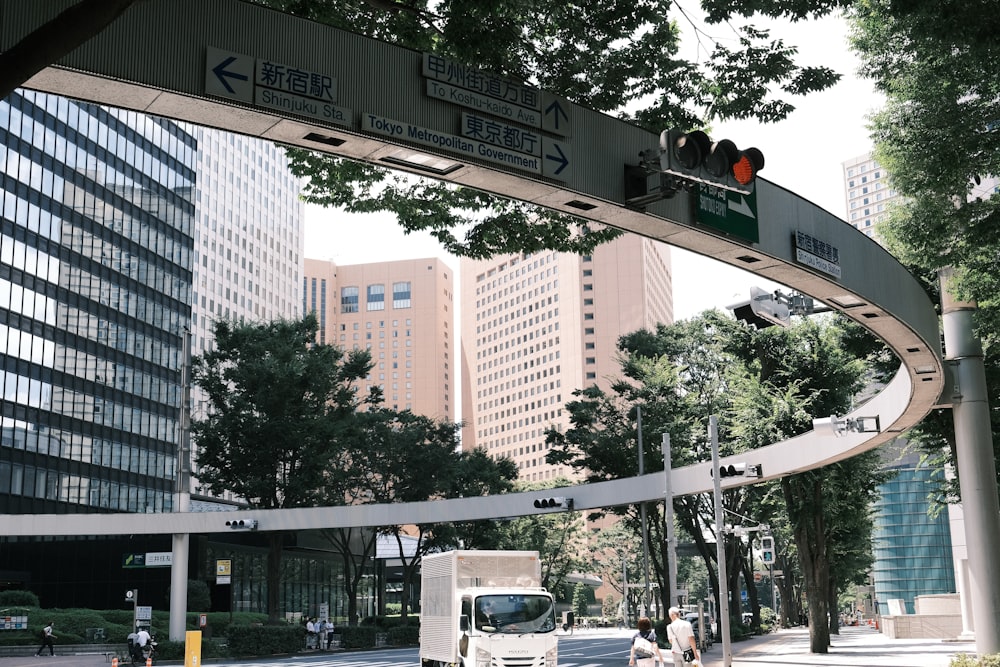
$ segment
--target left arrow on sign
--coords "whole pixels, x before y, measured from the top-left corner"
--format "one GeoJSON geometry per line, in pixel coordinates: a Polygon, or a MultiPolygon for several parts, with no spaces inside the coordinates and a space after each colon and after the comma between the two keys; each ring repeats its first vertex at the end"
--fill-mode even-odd
{"type": "Polygon", "coordinates": [[[232,64],[238,58],[231,56],[212,69],[212,70],[222,85],[227,89],[230,94],[235,94],[236,90],[232,87],[227,79],[230,78],[239,81],[247,81],[249,76],[235,72],[227,71],[226,67],[232,64]]]}

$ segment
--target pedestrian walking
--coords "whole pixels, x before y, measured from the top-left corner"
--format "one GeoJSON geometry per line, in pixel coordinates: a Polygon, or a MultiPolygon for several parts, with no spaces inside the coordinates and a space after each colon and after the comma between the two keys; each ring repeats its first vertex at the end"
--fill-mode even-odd
{"type": "Polygon", "coordinates": [[[668,612],[671,622],[667,627],[667,634],[671,644],[671,651],[674,667],[683,667],[687,664],[700,663],[700,657],[691,622],[681,618],[680,611],[677,607],[671,607],[668,612]]]}
{"type": "Polygon", "coordinates": [[[654,667],[654,657],[662,664],[664,660],[658,645],[655,632],[652,628],[652,621],[647,617],[641,617],[637,624],[638,631],[632,636],[629,662],[629,666],[642,667],[654,667]]]}
{"type": "Polygon", "coordinates": [[[54,640],[56,637],[53,633],[53,629],[54,623],[50,621],[49,624],[44,627],[41,634],[41,645],[35,655],[40,656],[43,650],[48,647],[51,656],[54,656],[54,640]]]}

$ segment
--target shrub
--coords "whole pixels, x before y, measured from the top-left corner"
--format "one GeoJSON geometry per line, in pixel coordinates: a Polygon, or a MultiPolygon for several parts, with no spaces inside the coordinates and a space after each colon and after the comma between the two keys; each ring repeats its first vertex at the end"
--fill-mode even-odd
{"type": "Polygon", "coordinates": [[[962,653],[953,657],[949,663],[949,667],[1000,667],[1000,654],[992,654],[983,656],[979,656],[962,653]]]}
{"type": "Polygon", "coordinates": [[[232,624],[227,630],[228,647],[234,656],[255,656],[297,652],[305,646],[305,629],[298,625],[238,625],[232,624]]]}
{"type": "Polygon", "coordinates": [[[388,629],[388,640],[390,645],[395,646],[410,646],[419,644],[419,625],[401,625],[388,629]]]}
{"type": "Polygon", "coordinates": [[[0,592],[0,608],[15,607],[29,607],[36,608],[40,606],[40,602],[38,596],[34,593],[28,590],[6,590],[0,592]]]}
{"type": "Polygon", "coordinates": [[[363,625],[359,626],[350,626],[338,628],[338,631],[341,636],[341,647],[346,649],[357,648],[371,648],[375,646],[376,642],[376,634],[380,631],[373,625],[363,625]]]}

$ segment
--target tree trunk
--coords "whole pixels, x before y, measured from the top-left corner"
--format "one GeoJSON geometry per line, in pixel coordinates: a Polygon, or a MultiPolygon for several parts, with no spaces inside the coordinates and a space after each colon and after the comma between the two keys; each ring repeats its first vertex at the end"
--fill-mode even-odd
{"type": "Polygon", "coordinates": [[[828,582],[828,601],[827,603],[829,612],[829,631],[831,635],[839,635],[839,608],[836,589],[833,580],[828,582]]]}
{"type": "Polygon", "coordinates": [[[281,583],[281,564],[284,541],[284,532],[277,531],[268,533],[268,543],[269,549],[267,565],[267,607],[269,624],[277,624],[279,620],[281,583]]]}

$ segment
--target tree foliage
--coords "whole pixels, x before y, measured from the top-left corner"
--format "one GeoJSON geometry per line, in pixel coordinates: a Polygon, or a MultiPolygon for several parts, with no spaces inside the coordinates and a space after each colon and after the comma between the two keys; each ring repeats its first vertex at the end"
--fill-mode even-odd
{"type": "MultiPolygon", "coordinates": [[[[314,344],[319,325],[313,313],[299,320],[278,320],[270,323],[252,324],[219,320],[213,327],[215,347],[192,360],[192,381],[204,391],[208,405],[205,415],[192,419],[191,430],[197,449],[198,480],[213,493],[223,497],[231,492],[253,508],[274,509],[321,505],[325,487],[338,472],[329,465],[347,451],[356,410],[362,403],[350,383],[364,377],[372,367],[367,351],[344,353],[337,347],[314,344]]],[[[283,531],[268,532],[268,616],[277,621],[283,531]]]]}
{"type": "MultiPolygon", "coordinates": [[[[257,0],[282,11],[421,51],[438,54],[460,63],[531,84],[586,107],[617,116],[658,133],[668,127],[706,127],[713,119],[756,118],[765,123],[783,119],[794,109],[793,98],[827,88],[840,76],[825,66],[803,66],[795,63],[796,49],[753,25],[733,28],[732,39],[716,40],[703,60],[690,60],[680,56],[682,29],[693,18],[672,0],[610,0],[606,2],[518,0],[485,3],[480,0],[407,1],[381,0],[257,0]]],[[[520,202],[504,201],[482,192],[397,173],[299,149],[290,150],[294,173],[309,180],[303,197],[309,202],[354,212],[391,211],[406,232],[429,231],[452,254],[480,258],[500,253],[531,252],[546,249],[585,254],[618,235],[617,231],[592,225],[581,219],[520,202]]],[[[716,4],[710,18],[720,22],[743,10],[750,17],[758,7],[716,4]]],[[[820,2],[814,10],[801,2],[789,2],[789,12],[799,18],[828,14],[830,5],[820,2]]]]}
{"type": "MultiPolygon", "coordinates": [[[[537,550],[540,555],[542,570],[542,586],[559,594],[570,573],[585,571],[587,563],[583,556],[586,550],[584,522],[578,512],[554,512],[519,517],[497,524],[498,538],[496,548],[508,550],[537,550]]],[[[570,485],[564,477],[544,482],[521,482],[516,485],[516,491],[529,491],[570,485]]]]}
{"type": "MultiPolygon", "coordinates": [[[[641,406],[647,471],[661,469],[660,434],[669,432],[672,464],[679,466],[707,457],[705,428],[709,415],[718,415],[721,455],[747,452],[812,429],[813,415],[844,414],[860,388],[868,367],[852,353],[854,331],[829,324],[801,323],[789,329],[753,330],[715,311],[690,320],[624,336],[619,343],[623,376],[607,394],[593,386],[579,391],[568,405],[572,423],[565,433],[549,432],[550,461],[587,471],[588,482],[636,475],[636,406],[641,406]]],[[[824,469],[783,478],[779,483],[756,484],[724,491],[723,504],[728,517],[752,517],[752,521],[774,525],[779,538],[791,539],[795,548],[780,545],[782,565],[791,579],[797,568],[804,577],[810,613],[813,651],[826,652],[829,641],[826,610],[831,595],[866,573],[871,556],[861,536],[871,533],[869,505],[878,483],[875,457],[859,457],[824,469]],[[798,555],[798,568],[791,567],[790,554],[798,555]]],[[[731,534],[718,535],[711,503],[698,496],[674,498],[674,508],[681,535],[694,542],[708,571],[717,600],[719,591],[714,540],[724,539],[732,614],[740,611],[740,580],[752,581],[754,563],[750,544],[731,534]]],[[[662,513],[656,508],[648,521],[652,573],[665,591],[667,560],[662,513]]],[[[633,532],[633,549],[641,536],[641,521],[636,506],[610,509],[619,515],[621,528],[633,532]]],[[[749,587],[750,604],[757,610],[756,589],[749,587]]]]}
{"type": "MultiPolygon", "coordinates": [[[[869,77],[886,97],[886,105],[870,119],[878,158],[903,200],[878,229],[892,253],[923,277],[931,292],[937,294],[937,270],[954,267],[959,296],[978,302],[977,332],[983,344],[989,396],[1000,395],[1000,274],[996,271],[1000,240],[1000,197],[986,191],[984,179],[1000,174],[1000,79],[995,75],[1000,62],[1000,45],[995,37],[1000,21],[990,2],[954,0],[930,3],[916,3],[903,0],[869,0],[852,5],[853,45],[861,57],[861,74],[869,77]]],[[[955,457],[954,429],[949,409],[934,412],[909,436],[920,444],[931,464],[942,468],[955,457]]],[[[958,498],[956,484],[943,481],[929,493],[934,500],[958,498]]],[[[991,414],[994,447],[1000,462],[1000,417],[995,410],[991,414]]]]}

